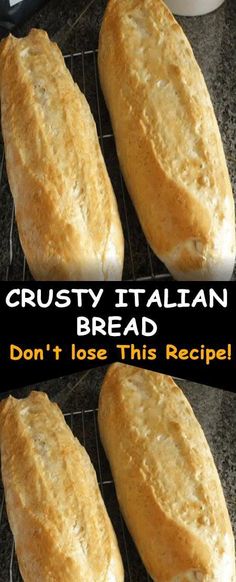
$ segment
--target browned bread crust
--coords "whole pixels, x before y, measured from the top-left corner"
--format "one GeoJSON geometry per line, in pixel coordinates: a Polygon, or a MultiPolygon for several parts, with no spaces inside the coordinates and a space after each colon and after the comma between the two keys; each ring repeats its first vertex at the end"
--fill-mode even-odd
{"type": "Polygon", "coordinates": [[[114,364],[109,369],[102,387],[99,405],[99,425],[101,438],[111,466],[118,498],[124,517],[146,567],[155,582],[235,582],[235,565],[234,542],[231,525],[218,474],[208,445],[203,432],[185,396],[170,377],[160,374],[122,364],[114,364]]]}
{"type": "Polygon", "coordinates": [[[32,392],[28,398],[20,400],[10,397],[3,403],[0,412],[0,442],[2,475],[9,521],[14,537],[19,566],[24,582],[123,582],[124,578],[122,564],[115,536],[101,496],[94,469],[85,450],[69,429],[58,406],[50,402],[45,393],[32,392]]]}
{"type": "Polygon", "coordinates": [[[231,186],[220,134],[209,94],[201,72],[188,41],[181,28],[165,5],[161,0],[109,0],[102,25],[99,44],[99,69],[102,88],[111,117],[120,162],[124,177],[145,234],[153,250],[166,265],[175,278],[184,280],[205,279],[227,279],[231,278],[235,257],[235,212],[231,186]]]}
{"type": "Polygon", "coordinates": [[[122,275],[123,261],[123,236],[116,201],[101,152],[95,124],[88,103],[69,73],[59,48],[49,40],[46,32],[33,29],[27,37],[18,39],[10,35],[2,44],[0,56],[1,86],[1,114],[8,178],[14,199],[19,236],[31,271],[35,278],[41,280],[86,280],[120,279],[122,275]]]}

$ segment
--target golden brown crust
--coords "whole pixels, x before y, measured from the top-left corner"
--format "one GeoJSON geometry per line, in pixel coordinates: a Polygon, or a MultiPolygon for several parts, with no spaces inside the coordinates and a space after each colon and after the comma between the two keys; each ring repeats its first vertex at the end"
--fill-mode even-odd
{"type": "Polygon", "coordinates": [[[95,124],[86,99],[72,79],[58,47],[48,39],[46,32],[33,29],[26,38],[17,39],[10,35],[2,47],[0,55],[1,85],[1,113],[8,177],[14,199],[20,239],[31,271],[36,279],[68,280],[95,279],[121,279],[123,264],[123,236],[115,198],[100,149],[95,124]]]}
{"type": "Polygon", "coordinates": [[[101,390],[99,406],[99,425],[101,438],[111,466],[120,505],[127,524],[146,567],[155,582],[235,582],[234,541],[230,522],[220,482],[208,444],[188,402],[182,392],[170,377],[156,373],[121,364],[114,364],[109,368],[101,390]]]}
{"type": "Polygon", "coordinates": [[[231,277],[235,255],[235,234],[233,197],[220,134],[207,88],[188,41],[179,25],[161,0],[110,0],[103,20],[99,44],[99,68],[101,83],[112,121],[119,158],[127,186],[134,203],[145,234],[153,250],[165,263],[175,277],[181,279],[226,279],[231,277]]]}
{"type": "Polygon", "coordinates": [[[116,582],[123,582],[124,578],[122,564],[115,536],[102,499],[93,467],[85,450],[73,436],[56,404],[51,404],[45,393],[33,392],[28,398],[20,400],[9,397],[0,411],[0,440],[2,473],[8,517],[14,537],[19,566],[24,582],[116,582]]]}

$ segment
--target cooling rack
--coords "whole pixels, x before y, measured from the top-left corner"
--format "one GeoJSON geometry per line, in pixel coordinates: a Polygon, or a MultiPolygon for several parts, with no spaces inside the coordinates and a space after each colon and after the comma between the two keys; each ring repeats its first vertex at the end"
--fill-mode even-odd
{"type": "MultiPolygon", "coordinates": [[[[125,259],[123,279],[130,280],[143,280],[151,278],[164,279],[169,279],[170,277],[165,267],[155,256],[148,245],[142,231],[127,191],[120,171],[116,153],[115,144],[109,117],[98,81],[97,56],[97,50],[88,50],[65,56],[65,61],[74,79],[86,96],[92,111],[97,127],[101,147],[117,199],[120,214],[125,238],[125,259]]],[[[30,280],[31,276],[19,241],[14,212],[14,206],[7,179],[4,157],[3,145],[1,142],[0,187],[0,280],[30,280]]]]}
{"type": "MultiPolygon", "coordinates": [[[[116,533],[123,561],[125,573],[125,582],[151,582],[151,579],[144,568],[122,518],[118,505],[113,482],[109,467],[98,436],[97,415],[97,409],[89,409],[71,413],[65,414],[66,421],[75,435],[86,448],[96,471],[101,492],[116,533]]],[[[0,582],[22,582],[17,563],[12,535],[10,531],[7,519],[2,484],[0,487],[0,538],[1,542],[0,547],[0,582]]]]}

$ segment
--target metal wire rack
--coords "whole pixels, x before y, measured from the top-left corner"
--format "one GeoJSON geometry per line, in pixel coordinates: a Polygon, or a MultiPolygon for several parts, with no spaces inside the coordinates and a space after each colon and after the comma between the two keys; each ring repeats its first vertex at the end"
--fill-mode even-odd
{"type": "MultiPolygon", "coordinates": [[[[65,56],[65,61],[74,79],[86,96],[96,122],[101,147],[117,199],[125,238],[125,261],[123,278],[127,280],[164,279],[170,278],[165,267],[155,256],[148,245],[142,231],[127,191],[120,171],[116,153],[115,144],[109,117],[99,84],[97,64],[97,50],[89,50],[65,56]]],[[[1,142],[0,162],[0,280],[31,280],[31,276],[19,241],[14,212],[14,206],[7,179],[4,157],[4,148],[1,142]]]]}
{"type": "MultiPolygon", "coordinates": [[[[116,533],[123,561],[125,573],[125,582],[151,582],[151,579],[145,570],[138,555],[134,545],[124,523],[119,509],[114,486],[108,463],[99,440],[97,422],[97,410],[91,409],[65,414],[65,417],[67,422],[74,434],[86,448],[96,471],[101,492],[116,533]]],[[[2,485],[0,483],[0,540],[5,542],[0,544],[0,562],[1,566],[0,575],[0,582],[22,582],[18,567],[14,548],[14,544],[7,519],[2,485]]]]}

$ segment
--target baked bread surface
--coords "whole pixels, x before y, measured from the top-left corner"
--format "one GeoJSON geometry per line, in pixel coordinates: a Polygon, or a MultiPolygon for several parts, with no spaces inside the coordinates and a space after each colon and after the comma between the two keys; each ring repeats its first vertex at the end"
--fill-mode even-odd
{"type": "Polygon", "coordinates": [[[222,489],[216,468],[204,434],[185,396],[170,377],[122,364],[114,364],[109,368],[101,390],[99,406],[99,426],[101,438],[110,464],[122,513],[142,559],[154,582],[235,582],[235,562],[233,534],[222,489]]]}
{"type": "Polygon", "coordinates": [[[146,237],[153,250],[164,263],[176,279],[198,280],[230,279],[235,259],[235,212],[231,186],[220,134],[210,97],[203,77],[186,36],[168,9],[161,0],[109,0],[102,25],[99,44],[99,68],[101,84],[112,121],[118,154],[123,174],[146,237]]]}
{"type": "Polygon", "coordinates": [[[123,263],[123,236],[116,201],[101,152],[94,120],[85,97],[72,79],[57,44],[51,43],[45,31],[33,29],[27,37],[18,39],[10,35],[1,45],[0,61],[1,93],[1,117],[8,177],[15,204],[16,217],[21,243],[33,276],[40,280],[88,280],[121,279],[123,263]]]}
{"type": "Polygon", "coordinates": [[[24,582],[123,582],[124,578],[122,564],[115,536],[101,496],[94,469],[85,450],[73,435],[56,404],[51,404],[45,393],[33,392],[26,399],[18,400],[10,397],[1,405],[0,418],[0,440],[2,473],[8,517],[14,538],[19,566],[24,582]]]}

